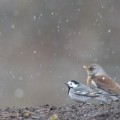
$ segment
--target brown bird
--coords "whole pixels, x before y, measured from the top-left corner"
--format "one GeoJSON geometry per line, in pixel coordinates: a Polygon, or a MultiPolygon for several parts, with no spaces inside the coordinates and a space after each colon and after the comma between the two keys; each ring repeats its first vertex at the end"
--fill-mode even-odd
{"type": "Polygon", "coordinates": [[[107,92],[107,93],[119,95],[118,96],[120,95],[120,85],[110,77],[109,77],[101,66],[97,64],[92,64],[87,66],[84,65],[83,68],[85,68],[87,71],[88,76],[87,81],[87,85],[91,87],[92,85],[94,88],[98,88],[103,90],[107,92]]]}

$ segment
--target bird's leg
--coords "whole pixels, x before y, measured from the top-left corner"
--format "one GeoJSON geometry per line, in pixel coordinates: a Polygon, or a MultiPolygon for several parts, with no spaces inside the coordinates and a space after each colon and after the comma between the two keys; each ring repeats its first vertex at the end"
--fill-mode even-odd
{"type": "Polygon", "coordinates": [[[87,80],[87,84],[94,92],[98,92],[96,83],[93,81],[92,76],[89,76],[88,74],[87,80]]]}
{"type": "Polygon", "coordinates": [[[97,84],[91,79],[91,83],[90,87],[94,92],[99,93],[97,84]]]}
{"type": "Polygon", "coordinates": [[[98,86],[91,85],[90,88],[94,91],[92,92],[99,93],[99,91],[97,87],[98,86]]]}

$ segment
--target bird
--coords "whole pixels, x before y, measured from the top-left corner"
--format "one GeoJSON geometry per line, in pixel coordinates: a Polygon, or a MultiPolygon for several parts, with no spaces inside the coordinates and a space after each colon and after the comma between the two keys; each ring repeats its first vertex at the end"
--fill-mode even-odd
{"type": "Polygon", "coordinates": [[[120,96],[120,85],[109,76],[107,74],[103,68],[99,65],[97,64],[92,64],[87,66],[85,65],[84,64],[83,68],[86,69],[88,75],[87,80],[87,85],[92,88],[93,86],[93,88],[96,92],[99,87],[99,90],[103,90],[108,93],[112,95],[113,94],[118,95],[116,96],[120,96]]]}
{"type": "Polygon", "coordinates": [[[104,94],[102,91],[102,94],[100,93],[95,92],[88,86],[84,84],[80,83],[76,80],[72,80],[68,81],[67,83],[65,83],[68,87],[68,94],[71,99],[77,102],[82,103],[88,103],[90,100],[95,99],[100,102],[100,104],[111,102],[113,100],[111,96],[108,96],[108,93],[104,92],[104,94]]]}

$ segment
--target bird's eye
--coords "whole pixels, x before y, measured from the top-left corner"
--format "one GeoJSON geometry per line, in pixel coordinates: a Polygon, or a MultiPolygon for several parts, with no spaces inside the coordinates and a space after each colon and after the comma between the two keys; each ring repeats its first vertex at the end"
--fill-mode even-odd
{"type": "Polygon", "coordinates": [[[72,83],[69,84],[72,85],[72,83]]]}
{"type": "Polygon", "coordinates": [[[91,72],[92,71],[95,69],[92,67],[89,68],[91,72]]]}

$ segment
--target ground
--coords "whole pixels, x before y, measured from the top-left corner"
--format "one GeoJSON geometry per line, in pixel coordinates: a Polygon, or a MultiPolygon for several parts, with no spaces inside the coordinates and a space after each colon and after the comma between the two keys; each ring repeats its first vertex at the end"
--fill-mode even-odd
{"type": "Polygon", "coordinates": [[[38,106],[40,107],[19,108],[13,107],[15,108],[9,108],[9,107],[4,109],[0,109],[0,120],[120,120],[120,101],[116,101],[118,102],[113,102],[110,104],[101,105],[87,104],[83,104],[77,103],[73,104],[69,104],[57,107],[48,105],[38,106]]]}

